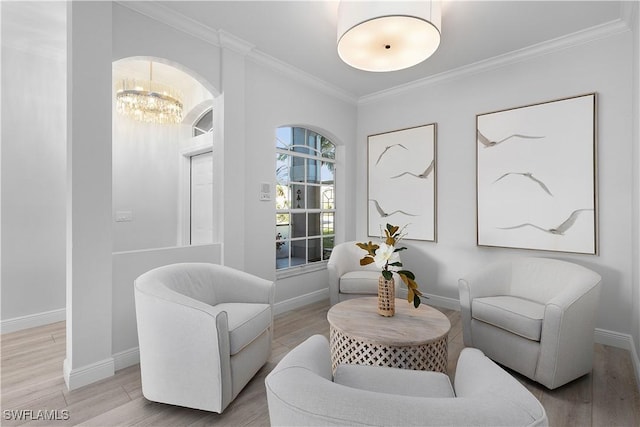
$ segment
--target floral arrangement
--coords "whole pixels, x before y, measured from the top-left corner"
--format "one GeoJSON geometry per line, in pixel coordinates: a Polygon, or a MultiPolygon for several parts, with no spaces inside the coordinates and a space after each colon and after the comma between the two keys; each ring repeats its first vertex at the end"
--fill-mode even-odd
{"type": "Polygon", "coordinates": [[[367,243],[358,243],[355,245],[368,252],[360,261],[360,265],[364,266],[375,262],[377,267],[382,269],[382,276],[387,280],[391,280],[394,272],[399,276],[406,285],[408,289],[408,295],[407,299],[409,303],[413,302],[415,308],[419,307],[422,295],[415,280],[415,275],[410,271],[399,268],[403,267],[398,253],[408,248],[404,247],[397,247],[398,244],[406,234],[405,231],[406,226],[402,227],[394,226],[386,224],[384,243],[375,244],[370,241],[367,243]]]}

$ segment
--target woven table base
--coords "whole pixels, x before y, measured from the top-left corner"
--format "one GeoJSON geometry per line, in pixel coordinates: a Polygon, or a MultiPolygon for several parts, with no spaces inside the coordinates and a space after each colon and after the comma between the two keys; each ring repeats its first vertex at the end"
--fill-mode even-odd
{"type": "Polygon", "coordinates": [[[394,367],[406,369],[434,371],[447,374],[447,360],[448,356],[447,335],[430,343],[413,346],[389,346],[364,342],[353,338],[331,327],[330,332],[330,346],[332,358],[332,369],[335,373],[336,367],[341,364],[355,364],[394,367]]]}

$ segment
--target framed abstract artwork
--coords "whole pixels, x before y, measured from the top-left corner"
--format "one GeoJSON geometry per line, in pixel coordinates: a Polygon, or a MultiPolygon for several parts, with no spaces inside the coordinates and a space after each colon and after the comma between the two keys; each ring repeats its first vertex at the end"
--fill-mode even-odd
{"type": "Polygon", "coordinates": [[[598,254],[597,156],[596,127],[596,93],[583,95],[477,115],[476,120],[477,198],[477,245],[484,246],[519,248],[587,254],[598,254]]]}
{"type": "Polygon", "coordinates": [[[437,127],[435,123],[368,136],[368,236],[379,236],[387,223],[400,226],[406,226],[406,239],[436,241],[436,190],[437,186],[436,147],[437,127]]]}

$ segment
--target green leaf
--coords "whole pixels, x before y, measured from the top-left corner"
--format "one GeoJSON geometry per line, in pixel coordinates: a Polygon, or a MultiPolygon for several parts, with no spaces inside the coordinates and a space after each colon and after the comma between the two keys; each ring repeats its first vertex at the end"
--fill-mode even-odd
{"type": "Polygon", "coordinates": [[[399,247],[401,248],[397,248],[393,251],[395,252],[399,252],[407,249],[407,247],[399,247]]]}
{"type": "Polygon", "coordinates": [[[395,262],[390,264],[389,265],[389,266],[400,267],[402,267],[402,263],[400,262],[395,262]]]}
{"type": "Polygon", "coordinates": [[[416,294],[414,294],[413,303],[414,303],[414,307],[417,308],[420,306],[421,302],[420,297],[416,294]]]}
{"type": "Polygon", "coordinates": [[[415,276],[411,271],[405,270],[401,270],[397,272],[399,273],[397,274],[404,275],[408,278],[412,280],[415,280],[415,276]]]}
{"type": "Polygon", "coordinates": [[[383,277],[387,280],[391,280],[393,276],[392,272],[387,270],[383,270],[382,273],[383,277]]]}

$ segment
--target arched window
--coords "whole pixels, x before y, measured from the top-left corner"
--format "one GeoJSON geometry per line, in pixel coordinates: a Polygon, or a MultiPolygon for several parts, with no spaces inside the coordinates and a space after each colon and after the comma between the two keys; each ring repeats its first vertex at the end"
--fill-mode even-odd
{"type": "Polygon", "coordinates": [[[212,108],[209,108],[197,119],[193,125],[193,137],[198,136],[204,134],[213,132],[213,113],[212,108]]]}
{"type": "Polygon", "coordinates": [[[284,269],[328,260],[334,245],[335,235],[335,146],[329,139],[314,131],[299,127],[282,127],[277,129],[276,150],[276,269],[284,269]]]}

